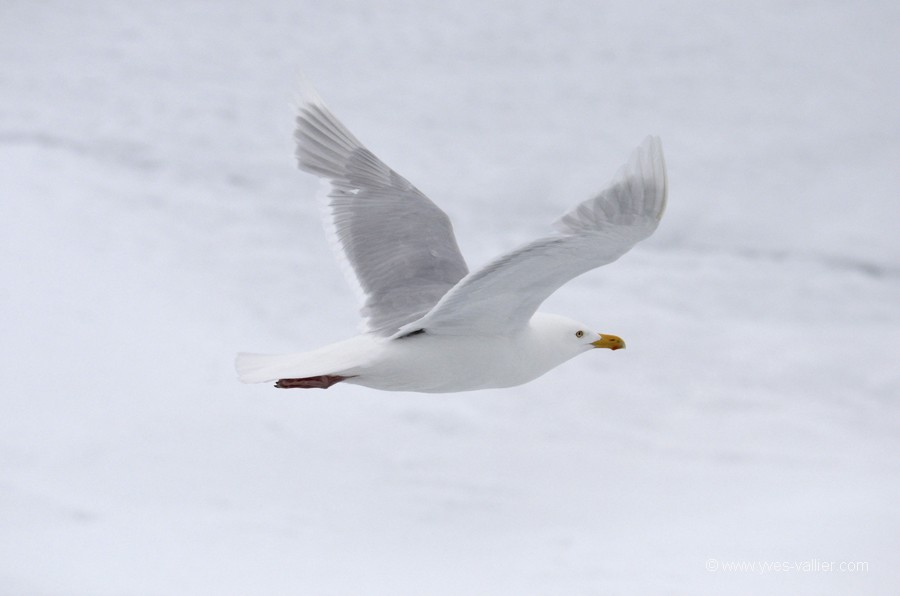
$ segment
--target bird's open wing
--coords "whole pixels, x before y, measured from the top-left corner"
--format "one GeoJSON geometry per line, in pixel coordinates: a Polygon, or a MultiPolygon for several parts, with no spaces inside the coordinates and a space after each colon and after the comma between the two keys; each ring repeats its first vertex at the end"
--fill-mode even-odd
{"type": "Polygon", "coordinates": [[[447,291],[469,272],[458,247],[447,215],[409,182],[388,167],[358,141],[329,111],[312,90],[305,92],[299,107],[295,137],[297,145],[296,155],[300,168],[326,179],[331,184],[325,196],[326,227],[331,233],[337,256],[350,282],[360,291],[365,330],[388,337],[404,324],[419,318],[431,309],[447,291]]]}
{"type": "Polygon", "coordinates": [[[510,334],[525,326],[542,302],[567,281],[594,268],[613,262],[654,231],[664,211],[667,189],[664,160],[659,138],[648,137],[614,178],[610,186],[593,198],[581,203],[554,223],[557,234],[536,240],[498,258],[461,280],[424,317],[401,328],[398,336],[420,329],[432,334],[510,334]]]}

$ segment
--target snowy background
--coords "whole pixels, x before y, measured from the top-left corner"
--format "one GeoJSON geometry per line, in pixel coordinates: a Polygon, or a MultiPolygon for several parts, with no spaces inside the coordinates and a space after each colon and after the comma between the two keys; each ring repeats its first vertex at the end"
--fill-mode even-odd
{"type": "Polygon", "coordinates": [[[397,594],[891,594],[900,583],[900,365],[900,66],[900,5],[895,2],[519,1],[221,1],[83,2],[4,0],[0,12],[0,581],[3,596],[397,594]],[[669,164],[670,206],[658,233],[614,265],[589,273],[560,290],[545,306],[626,338],[629,350],[586,354],[522,388],[441,396],[382,393],[350,385],[299,393],[238,384],[232,366],[235,351],[297,351],[355,334],[356,306],[324,239],[314,198],[318,181],[295,170],[292,154],[292,106],[302,72],[360,140],[447,210],[471,267],[542,233],[558,214],[602,187],[646,134],[661,135],[669,164]],[[731,562],[819,564],[818,570],[731,571],[731,562]],[[865,570],[840,571],[839,562],[867,563],[865,570]]]}

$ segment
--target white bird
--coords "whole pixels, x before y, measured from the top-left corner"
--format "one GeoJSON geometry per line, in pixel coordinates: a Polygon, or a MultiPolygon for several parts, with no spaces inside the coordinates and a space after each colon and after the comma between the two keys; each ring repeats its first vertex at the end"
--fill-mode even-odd
{"type": "Polygon", "coordinates": [[[665,208],[667,189],[665,166],[659,138],[647,137],[604,191],[572,208],[554,223],[555,232],[494,259],[479,270],[470,273],[461,255],[448,216],[416,188],[366,149],[331,113],[314,92],[309,91],[300,102],[295,135],[299,168],[328,180],[325,223],[343,269],[362,296],[363,334],[310,352],[278,355],[238,354],[236,365],[241,381],[249,383],[275,381],[278,388],[327,388],[342,381],[382,390],[443,393],[515,386],[531,381],[581,353],[596,348],[620,349],[626,346],[618,336],[589,332],[587,326],[563,316],[536,312],[541,303],[569,279],[616,260],[656,229],[665,208]]]}

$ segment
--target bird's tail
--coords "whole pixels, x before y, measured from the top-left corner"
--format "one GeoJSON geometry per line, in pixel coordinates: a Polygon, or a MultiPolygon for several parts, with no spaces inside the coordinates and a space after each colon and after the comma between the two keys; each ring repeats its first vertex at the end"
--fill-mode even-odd
{"type": "Polygon", "coordinates": [[[269,354],[239,353],[236,358],[235,365],[240,381],[246,383],[257,383],[275,381],[280,379],[338,375],[346,377],[357,374],[359,367],[366,363],[373,340],[366,336],[360,336],[329,345],[314,351],[288,354],[269,354]]]}
{"type": "Polygon", "coordinates": [[[303,361],[304,354],[271,354],[239,353],[236,358],[235,365],[240,381],[246,383],[256,383],[272,381],[294,375],[294,372],[303,361]]]}

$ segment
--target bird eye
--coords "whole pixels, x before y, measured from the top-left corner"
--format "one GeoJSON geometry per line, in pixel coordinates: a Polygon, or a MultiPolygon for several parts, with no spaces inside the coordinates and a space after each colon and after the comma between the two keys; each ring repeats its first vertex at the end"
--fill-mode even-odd
{"type": "Polygon", "coordinates": [[[582,338],[584,335],[584,331],[580,330],[578,330],[575,334],[576,337],[578,338],[582,338]]]}

